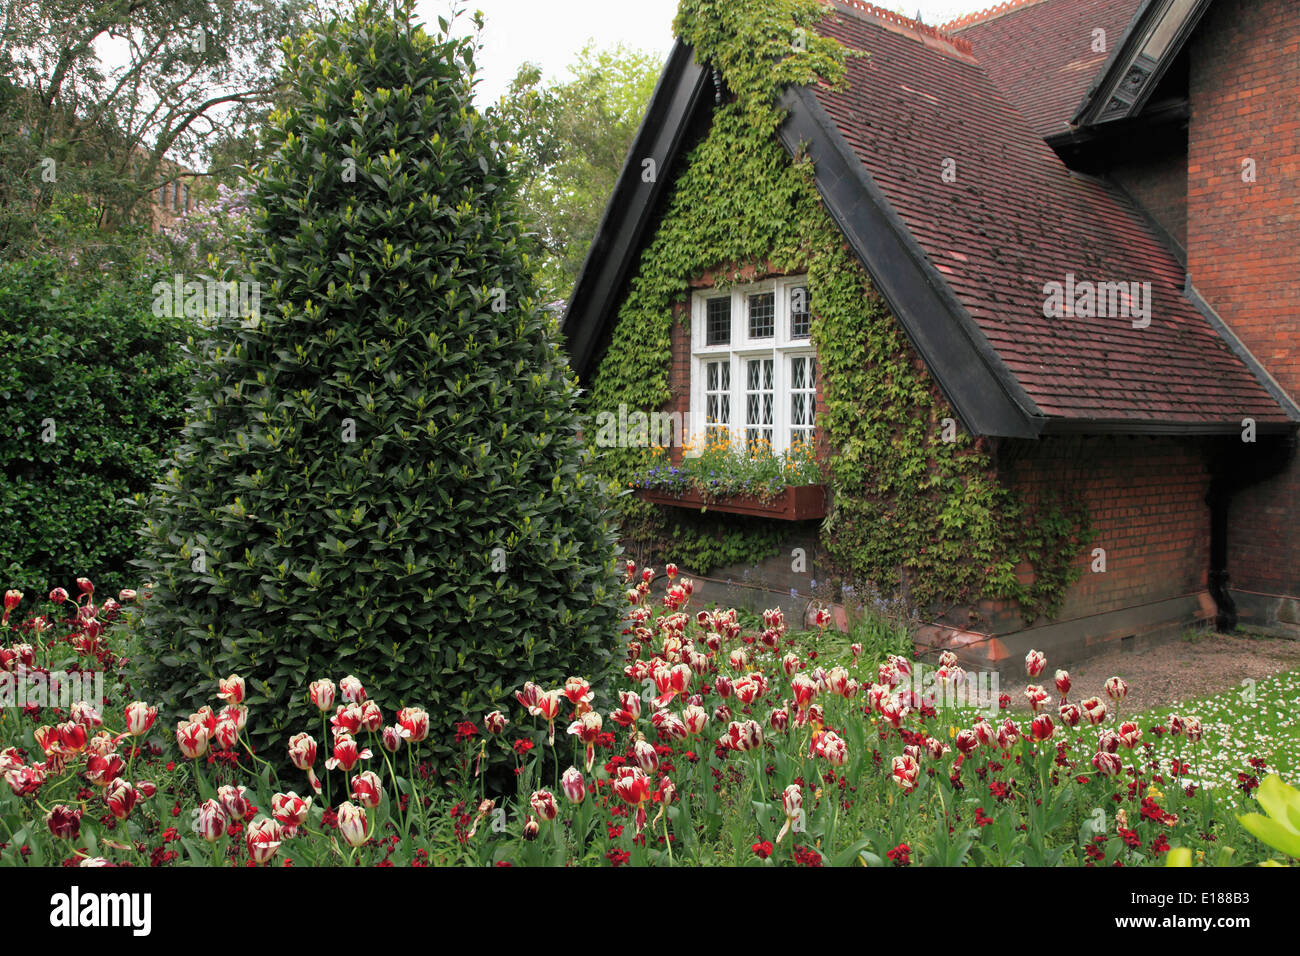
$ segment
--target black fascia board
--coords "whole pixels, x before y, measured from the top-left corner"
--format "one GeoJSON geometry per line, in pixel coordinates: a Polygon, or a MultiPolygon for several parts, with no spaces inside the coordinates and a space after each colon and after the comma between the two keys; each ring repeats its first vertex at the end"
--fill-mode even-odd
{"type": "Polygon", "coordinates": [[[780,102],[787,115],[779,134],[792,156],[805,149],[814,166],[816,184],[826,207],[964,425],[972,434],[1001,437],[1034,438],[1047,421],[932,265],[809,87],[789,88],[780,102]]]}
{"type": "Polygon", "coordinates": [[[711,72],[695,61],[693,48],[678,40],[672,49],[617,180],[562,317],[561,330],[567,344],[571,367],[585,386],[589,383],[601,344],[652,221],[659,202],[671,183],[671,172],[696,112],[703,106],[711,109],[711,72]],[[643,160],[654,159],[655,175],[650,183],[643,180],[643,160]]]}

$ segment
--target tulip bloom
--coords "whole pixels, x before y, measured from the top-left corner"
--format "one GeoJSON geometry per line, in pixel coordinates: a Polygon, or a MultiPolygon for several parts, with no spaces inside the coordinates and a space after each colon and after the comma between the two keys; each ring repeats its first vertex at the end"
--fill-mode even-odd
{"type": "Polygon", "coordinates": [[[245,699],[245,681],[241,676],[233,674],[224,679],[219,679],[219,691],[217,696],[229,704],[240,705],[245,699]]]}
{"type": "Polygon", "coordinates": [[[350,802],[345,802],[338,807],[337,814],[337,824],[340,834],[348,845],[354,848],[364,845],[369,839],[367,832],[368,824],[366,810],[350,802]]]}
{"type": "Polygon", "coordinates": [[[378,775],[371,771],[364,771],[353,778],[351,788],[351,795],[356,802],[367,809],[373,809],[379,806],[383,795],[382,784],[378,775]]]}
{"type": "Polygon", "coordinates": [[[302,799],[294,791],[287,793],[278,793],[274,795],[271,802],[273,816],[284,828],[283,835],[287,838],[293,837],[300,826],[307,821],[312,802],[310,798],[302,799]]]}
{"type": "Polygon", "coordinates": [[[367,698],[367,694],[360,680],[354,676],[348,675],[339,682],[339,690],[344,703],[364,703],[367,698]]]}
{"type": "Polygon", "coordinates": [[[391,753],[397,753],[403,743],[409,736],[409,731],[399,725],[384,727],[381,736],[381,744],[385,750],[391,753]]]}
{"type": "Polygon", "coordinates": [[[906,793],[910,793],[915,789],[920,770],[919,765],[915,759],[909,755],[904,754],[893,758],[891,774],[896,784],[906,793]]]}
{"type": "Polygon", "coordinates": [[[965,729],[961,729],[957,734],[955,738],[955,745],[959,752],[965,755],[969,755],[975,751],[979,746],[979,742],[973,730],[965,729]]]}
{"type": "Polygon", "coordinates": [[[1123,722],[1118,729],[1118,735],[1120,743],[1127,748],[1132,749],[1142,737],[1142,732],[1136,723],[1130,722],[1123,722]]]}
{"type": "Polygon", "coordinates": [[[761,726],[755,720],[748,720],[743,722],[730,722],[726,734],[720,741],[724,748],[740,752],[746,752],[761,747],[764,739],[761,726]]]}
{"type": "Polygon", "coordinates": [[[246,796],[247,788],[243,786],[225,785],[218,788],[217,798],[224,811],[236,822],[242,821],[248,814],[249,806],[246,796]]]}
{"type": "Polygon", "coordinates": [[[813,735],[813,751],[816,755],[824,758],[832,766],[843,766],[847,759],[847,743],[831,730],[813,735]]]}
{"type": "Polygon", "coordinates": [[[1195,743],[1201,740],[1203,735],[1202,725],[1198,717],[1192,716],[1186,716],[1184,722],[1184,735],[1189,742],[1195,743]]]}
{"type": "Polygon", "coordinates": [[[107,787],[120,776],[126,765],[124,760],[117,754],[105,756],[94,754],[87,759],[85,775],[88,781],[95,786],[102,788],[107,787]]]}
{"type": "Polygon", "coordinates": [[[1072,684],[1068,671],[1058,669],[1055,674],[1055,684],[1059,693],[1064,701],[1070,691],[1072,684]]]}
{"type": "Polygon", "coordinates": [[[1107,711],[1106,704],[1099,698],[1094,696],[1084,700],[1080,705],[1084,714],[1092,725],[1096,725],[1100,723],[1105,719],[1107,711]]]}
{"type": "Polygon", "coordinates": [[[139,796],[134,788],[124,780],[116,778],[107,787],[104,794],[105,802],[113,816],[120,820],[126,820],[138,800],[139,796]]]}
{"type": "Polygon", "coordinates": [[[1032,719],[1031,726],[1031,732],[1034,740],[1039,742],[1048,740],[1053,736],[1055,729],[1054,724],[1050,716],[1046,714],[1039,714],[1032,719]]]}
{"type": "Polygon", "coordinates": [[[335,715],[330,718],[331,728],[336,735],[342,733],[353,735],[357,734],[362,728],[364,713],[360,705],[353,703],[338,705],[335,715]]]}
{"type": "Polygon", "coordinates": [[[1107,777],[1113,777],[1122,772],[1122,762],[1117,754],[1102,751],[1095,754],[1092,763],[1099,773],[1107,777]]]}
{"type": "Polygon", "coordinates": [[[196,759],[204,754],[208,750],[209,734],[208,729],[204,723],[192,720],[178,722],[176,733],[178,746],[184,756],[191,759],[196,759]]]}
{"type": "Polygon", "coordinates": [[[488,734],[498,735],[503,733],[509,722],[508,718],[497,709],[484,715],[483,722],[484,728],[488,734]]]}
{"type": "Polygon", "coordinates": [[[546,790],[532,792],[529,802],[531,807],[540,819],[548,822],[552,821],[558,816],[559,808],[554,795],[546,790]]]}
{"type": "Polygon", "coordinates": [[[580,804],[586,796],[585,780],[581,772],[571,766],[563,775],[561,779],[561,789],[567,799],[574,804],[580,804]]]}
{"type": "Polygon", "coordinates": [[[1024,694],[1031,708],[1035,713],[1039,712],[1049,699],[1049,696],[1041,686],[1037,685],[1030,685],[1026,687],[1024,694]]]}
{"type": "Polygon", "coordinates": [[[1025,663],[1027,673],[1030,678],[1036,678],[1041,675],[1046,665],[1046,659],[1044,654],[1039,651],[1031,649],[1026,656],[1025,663]]]}
{"type": "Polygon", "coordinates": [[[237,723],[229,718],[221,717],[218,721],[211,738],[212,742],[223,752],[229,752],[237,748],[239,729],[237,723]]]}
{"type": "Polygon", "coordinates": [[[594,761],[594,746],[601,732],[602,720],[599,714],[594,711],[588,711],[568,726],[568,734],[575,736],[585,744],[585,766],[589,773],[594,761]]]}
{"type": "Polygon", "coordinates": [[[143,736],[151,729],[157,717],[157,708],[140,701],[136,701],[127,705],[124,712],[127,733],[135,737],[143,736]]]}
{"type": "Polygon", "coordinates": [[[334,705],[336,690],[333,680],[321,679],[311,683],[309,689],[309,696],[311,701],[320,711],[327,713],[334,705]]]}
{"type": "Polygon", "coordinates": [[[703,732],[708,720],[707,711],[701,706],[693,704],[684,708],[681,714],[681,718],[689,736],[695,736],[703,732]]]}
{"type": "Polygon", "coordinates": [[[1105,682],[1105,690],[1109,697],[1117,702],[1122,700],[1126,697],[1128,689],[1127,683],[1121,678],[1117,677],[1112,677],[1105,682]]]}
{"type": "Polygon", "coordinates": [[[294,766],[303,771],[310,771],[314,765],[318,749],[317,743],[308,733],[299,733],[290,738],[288,749],[288,754],[294,766]]]}
{"type": "Polygon", "coordinates": [[[630,806],[636,808],[635,821],[638,835],[645,826],[647,816],[644,805],[652,797],[652,786],[650,780],[639,766],[635,767],[618,767],[618,776],[613,779],[613,788],[616,794],[630,806]]]}
{"type": "Polygon", "coordinates": [[[280,847],[283,833],[280,824],[274,820],[266,818],[260,818],[250,825],[246,833],[246,845],[250,859],[257,864],[264,864],[274,857],[280,847]]]}
{"type": "Polygon", "coordinates": [[[82,814],[80,807],[75,809],[63,804],[57,804],[46,814],[46,823],[52,835],[56,838],[74,840],[79,836],[82,814]]]}
{"type": "Polygon", "coordinates": [[[59,725],[56,729],[58,734],[58,741],[62,748],[71,754],[76,754],[86,750],[88,739],[86,725],[73,721],[69,721],[59,725]]]}
{"type": "Polygon", "coordinates": [[[358,749],[355,739],[349,733],[340,733],[335,738],[333,754],[326,762],[327,769],[332,770],[340,768],[349,773],[360,759],[371,759],[372,753],[369,748],[362,750],[358,749]]]}
{"type": "Polygon", "coordinates": [[[412,743],[419,743],[428,738],[430,715],[423,709],[416,707],[408,707],[400,710],[398,714],[398,724],[408,732],[406,739],[412,743]]]}
{"type": "Polygon", "coordinates": [[[46,771],[38,765],[29,767],[18,767],[7,770],[4,775],[6,781],[17,797],[24,797],[36,793],[46,780],[46,771]]]}
{"type": "Polygon", "coordinates": [[[195,833],[207,842],[216,842],[225,832],[228,820],[227,815],[217,800],[210,799],[193,811],[194,817],[192,827],[195,833]]]}
{"type": "Polygon", "coordinates": [[[1059,708],[1059,714],[1062,721],[1068,726],[1072,728],[1078,726],[1082,718],[1082,711],[1078,704],[1071,703],[1063,703],[1059,708]]]}
{"type": "Polygon", "coordinates": [[[802,790],[798,784],[790,784],[784,790],[782,798],[785,821],[782,828],[779,832],[775,842],[779,844],[791,828],[802,821],[803,809],[803,801],[802,790]]]}

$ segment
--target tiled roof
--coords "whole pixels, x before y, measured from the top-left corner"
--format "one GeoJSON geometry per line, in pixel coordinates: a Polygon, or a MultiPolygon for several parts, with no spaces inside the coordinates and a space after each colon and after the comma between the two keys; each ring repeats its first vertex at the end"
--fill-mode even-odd
{"type": "Polygon", "coordinates": [[[975,55],[991,79],[1041,136],[1065,132],[1070,120],[1113,49],[1118,45],[1143,0],[1010,0],[993,8],[949,22],[940,28],[970,42],[975,55]],[[1105,30],[1105,51],[1094,51],[1094,30],[1105,30]]]}
{"type": "MultiPolygon", "coordinates": [[[[1101,182],[1071,173],[975,60],[939,35],[912,30],[900,18],[880,18],[867,5],[838,3],[821,23],[820,31],[870,55],[848,59],[848,87],[835,91],[819,88],[815,96],[930,263],[1043,415],[1065,420],[1167,423],[1228,423],[1249,416],[1262,422],[1285,422],[1285,412],[1183,293],[1184,271],[1141,213],[1120,194],[1101,182]],[[1152,298],[1150,327],[1134,329],[1128,317],[1044,317],[1045,282],[1066,282],[1069,273],[1079,281],[1150,282],[1152,298]],[[940,174],[949,159],[955,161],[956,182],[944,182],[940,174]]],[[[1022,10],[1061,5],[1044,0],[1022,10]]]]}

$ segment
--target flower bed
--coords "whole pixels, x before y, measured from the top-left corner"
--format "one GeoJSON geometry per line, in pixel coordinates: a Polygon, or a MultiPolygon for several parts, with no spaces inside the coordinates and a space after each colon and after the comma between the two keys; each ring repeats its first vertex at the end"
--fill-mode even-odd
{"type": "MultiPolygon", "coordinates": [[[[778,610],[764,612],[761,628],[745,629],[734,610],[689,610],[693,587],[669,566],[665,591],[652,595],[653,571],[629,566],[623,676],[606,688],[574,676],[557,689],[528,684],[514,693],[514,704],[453,728],[461,758],[439,769],[424,759],[429,719],[418,706],[383,715],[355,678],[320,679],[303,689],[320,713],[320,726],[297,728],[284,742],[293,777],[286,779],[248,744],[247,724],[258,717],[237,674],[217,682],[213,708],[165,717],[132,694],[120,620],[135,594],[96,606],[86,580],[76,601],[56,590],[51,611],[9,623],[22,595],[6,594],[0,665],[8,681],[35,681],[56,671],[107,670],[104,697],[63,708],[33,701],[0,717],[0,863],[106,865],[230,864],[710,865],[1161,865],[1174,850],[1180,862],[1251,863],[1279,856],[1250,835],[1223,801],[1197,783],[1212,742],[1196,718],[1174,714],[1154,727],[1124,713],[1125,683],[1113,677],[1104,699],[1071,700],[1068,673],[1043,681],[1046,659],[1034,651],[1026,659],[1032,717],[1020,721],[996,712],[960,720],[925,688],[960,688],[964,676],[951,657],[942,659],[930,685],[919,680],[922,665],[900,656],[870,662],[855,643],[838,659],[820,659],[821,634],[795,636],[778,610]],[[493,754],[508,756],[515,768],[513,788],[491,793],[484,768],[493,754]]],[[[1254,814],[1245,825],[1286,847],[1295,835],[1254,814]]],[[[1272,809],[1289,799],[1276,776],[1263,781],[1272,809]]],[[[1255,786],[1243,786],[1244,803],[1253,803],[1255,786]]]]}
{"type": "Polygon", "coordinates": [[[808,513],[807,517],[821,517],[825,507],[823,476],[812,445],[804,443],[778,455],[765,441],[755,441],[746,446],[735,445],[727,435],[710,435],[696,451],[696,443],[687,443],[681,465],[674,466],[667,459],[666,449],[653,449],[656,461],[642,474],[629,483],[644,499],[662,504],[695,506],[705,504],[721,511],[782,517],[786,501],[794,501],[787,492],[796,492],[800,506],[808,511],[822,510],[820,515],[808,513]]]}

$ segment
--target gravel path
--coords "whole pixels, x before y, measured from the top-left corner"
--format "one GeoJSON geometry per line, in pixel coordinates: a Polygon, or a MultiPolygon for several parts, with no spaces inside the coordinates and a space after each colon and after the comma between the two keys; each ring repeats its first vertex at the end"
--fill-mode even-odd
{"type": "MultiPolygon", "coordinates": [[[[1239,685],[1246,678],[1260,679],[1278,672],[1300,667],[1300,640],[1209,633],[1189,639],[1175,640],[1132,651],[1115,650],[1096,656],[1070,669],[1072,684],[1069,700],[1078,701],[1094,695],[1106,699],[1104,683],[1110,676],[1120,676],[1130,685],[1123,707],[1124,712],[1132,713],[1210,696],[1239,685]]],[[[1010,692],[1014,709],[1028,709],[1023,693],[1024,682],[1004,682],[1004,691],[1010,692]]],[[[1056,669],[1048,651],[1048,665],[1038,682],[1054,696],[1053,680],[1056,669]]]]}

